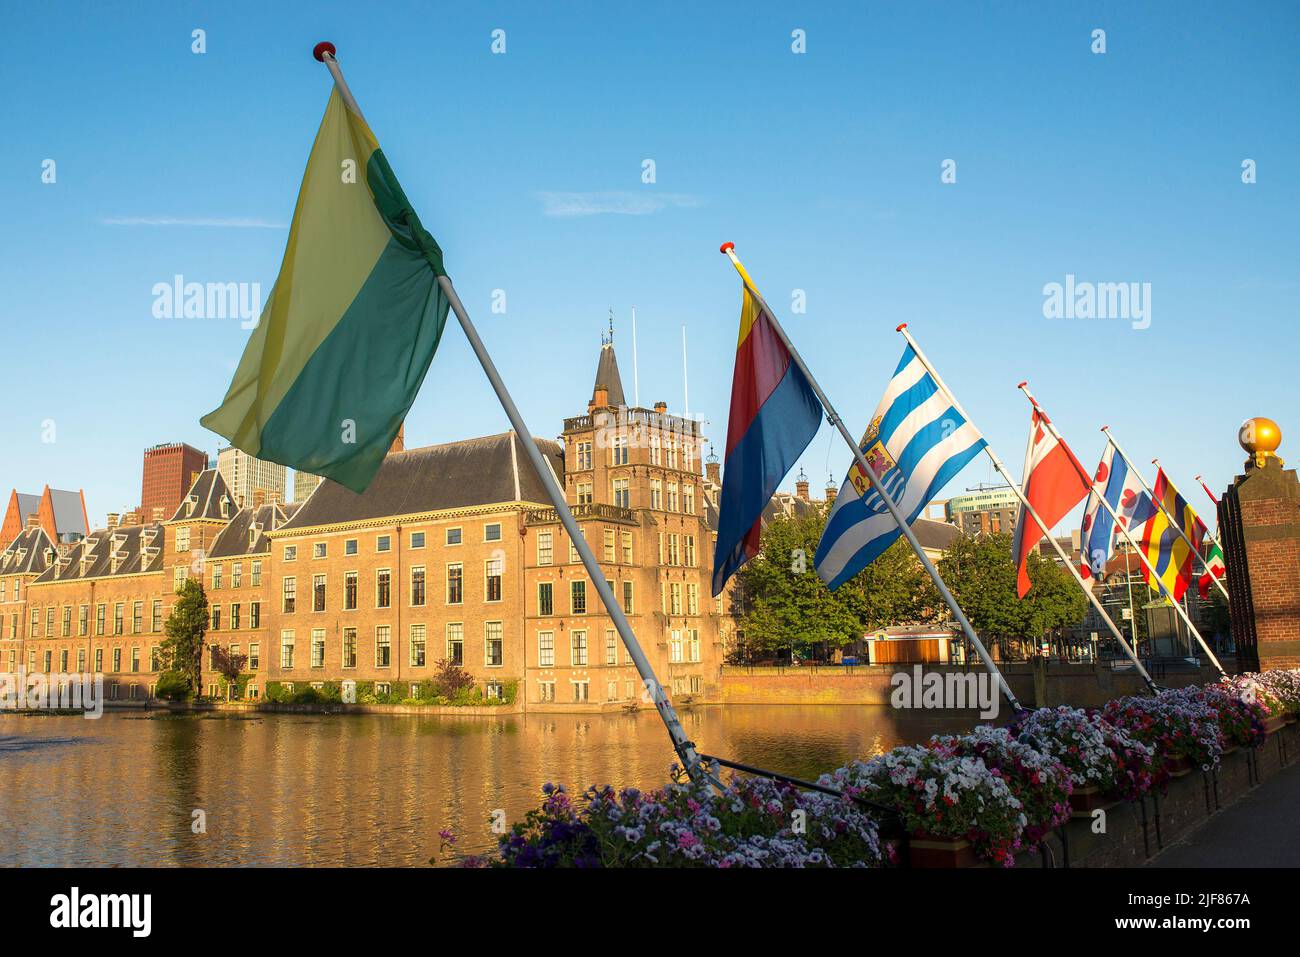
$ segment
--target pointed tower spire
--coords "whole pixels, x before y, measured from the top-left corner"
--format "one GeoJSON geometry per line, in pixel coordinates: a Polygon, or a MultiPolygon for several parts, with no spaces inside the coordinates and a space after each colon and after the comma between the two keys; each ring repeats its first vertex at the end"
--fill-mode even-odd
{"type": "Polygon", "coordinates": [[[602,345],[599,357],[597,371],[593,389],[592,406],[618,408],[626,405],[625,398],[613,345],[613,317],[611,308],[608,334],[602,333],[601,339],[602,345]],[[601,402],[602,391],[605,394],[601,402]]]}

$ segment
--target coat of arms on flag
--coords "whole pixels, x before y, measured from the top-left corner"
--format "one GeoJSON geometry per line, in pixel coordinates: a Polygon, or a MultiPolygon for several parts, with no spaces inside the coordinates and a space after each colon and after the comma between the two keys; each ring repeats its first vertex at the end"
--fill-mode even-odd
{"type": "MultiPolygon", "coordinates": [[[[982,435],[953,405],[908,345],[859,445],[882,487],[911,524],[933,498],[986,444],[982,435]]],[[[817,573],[834,590],[876,559],[902,533],[882,498],[870,485],[861,467],[855,463],[848,473],[829,516],[815,558],[817,573]]]]}

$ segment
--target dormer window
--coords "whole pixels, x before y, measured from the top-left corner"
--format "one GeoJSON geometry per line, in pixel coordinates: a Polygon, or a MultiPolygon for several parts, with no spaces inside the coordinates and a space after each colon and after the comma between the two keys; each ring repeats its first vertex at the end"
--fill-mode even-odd
{"type": "Polygon", "coordinates": [[[197,504],[197,497],[192,495],[187,497],[185,504],[185,517],[191,517],[197,504]]]}
{"type": "Polygon", "coordinates": [[[220,501],[220,513],[222,518],[229,518],[230,512],[230,500],[228,497],[223,495],[220,501]]]}

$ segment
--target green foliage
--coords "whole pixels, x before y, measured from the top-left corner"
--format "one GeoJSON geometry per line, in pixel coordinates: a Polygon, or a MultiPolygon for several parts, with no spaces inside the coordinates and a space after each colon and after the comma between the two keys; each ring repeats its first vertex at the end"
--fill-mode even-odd
{"type": "Polygon", "coordinates": [[[1035,551],[1029,555],[1028,570],[1033,586],[1023,600],[1017,597],[1016,573],[1011,554],[1011,538],[1007,534],[975,537],[964,536],[958,539],[938,563],[940,573],[980,637],[1035,640],[1055,629],[1078,624],[1086,613],[1087,599],[1067,571],[1035,551]]]}
{"type": "Polygon", "coordinates": [[[195,578],[187,578],[177,593],[175,602],[165,624],[166,639],[160,644],[160,656],[165,668],[182,676],[187,682],[192,694],[199,693],[201,656],[209,619],[208,602],[201,582],[195,578]]]}
{"type": "Polygon", "coordinates": [[[744,599],[739,656],[749,658],[792,648],[797,655],[807,657],[818,647],[828,652],[860,639],[867,630],[895,623],[931,621],[937,616],[938,597],[906,542],[900,539],[862,572],[833,592],[818,578],[812,562],[826,521],[821,511],[803,518],[778,518],[764,529],[760,554],[740,569],[738,587],[744,599]]]}
{"type": "MultiPolygon", "coordinates": [[[[407,680],[388,682],[356,681],[356,703],[364,705],[376,704],[418,706],[497,706],[513,704],[518,696],[518,681],[511,680],[502,682],[502,696],[498,699],[488,699],[470,677],[470,686],[461,686],[450,696],[443,695],[431,679],[413,682],[407,680]],[[389,684],[389,690],[383,692],[377,688],[382,684],[389,684]],[[416,684],[417,695],[411,696],[411,684],[416,684]]],[[[266,689],[265,700],[280,704],[321,705],[342,703],[342,681],[325,681],[318,690],[309,684],[295,682],[291,693],[282,682],[269,682],[266,689]]]]}
{"type": "Polygon", "coordinates": [[[182,674],[172,671],[164,671],[159,676],[155,686],[155,696],[166,700],[177,701],[182,701],[190,699],[193,693],[189,678],[182,674]]]}

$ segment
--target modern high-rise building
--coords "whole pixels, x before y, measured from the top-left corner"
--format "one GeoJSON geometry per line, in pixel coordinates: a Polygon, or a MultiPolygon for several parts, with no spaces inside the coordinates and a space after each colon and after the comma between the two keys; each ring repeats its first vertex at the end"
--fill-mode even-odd
{"type": "Polygon", "coordinates": [[[260,460],[234,447],[226,447],[218,451],[217,469],[235,501],[237,507],[256,507],[263,504],[282,503],[286,502],[287,470],[285,466],[260,460]]]}
{"type": "Polygon", "coordinates": [[[156,445],[144,450],[140,515],[143,523],[172,516],[196,477],[207,467],[207,454],[181,441],[156,445]]]}
{"type": "Polygon", "coordinates": [[[1019,500],[1014,490],[1008,487],[982,488],[966,494],[954,496],[945,503],[946,520],[959,527],[966,535],[1012,533],[1019,506],[1019,500]]]}
{"type": "Polygon", "coordinates": [[[293,480],[292,502],[304,502],[320,484],[323,479],[319,476],[299,470],[295,470],[293,480]]]}

